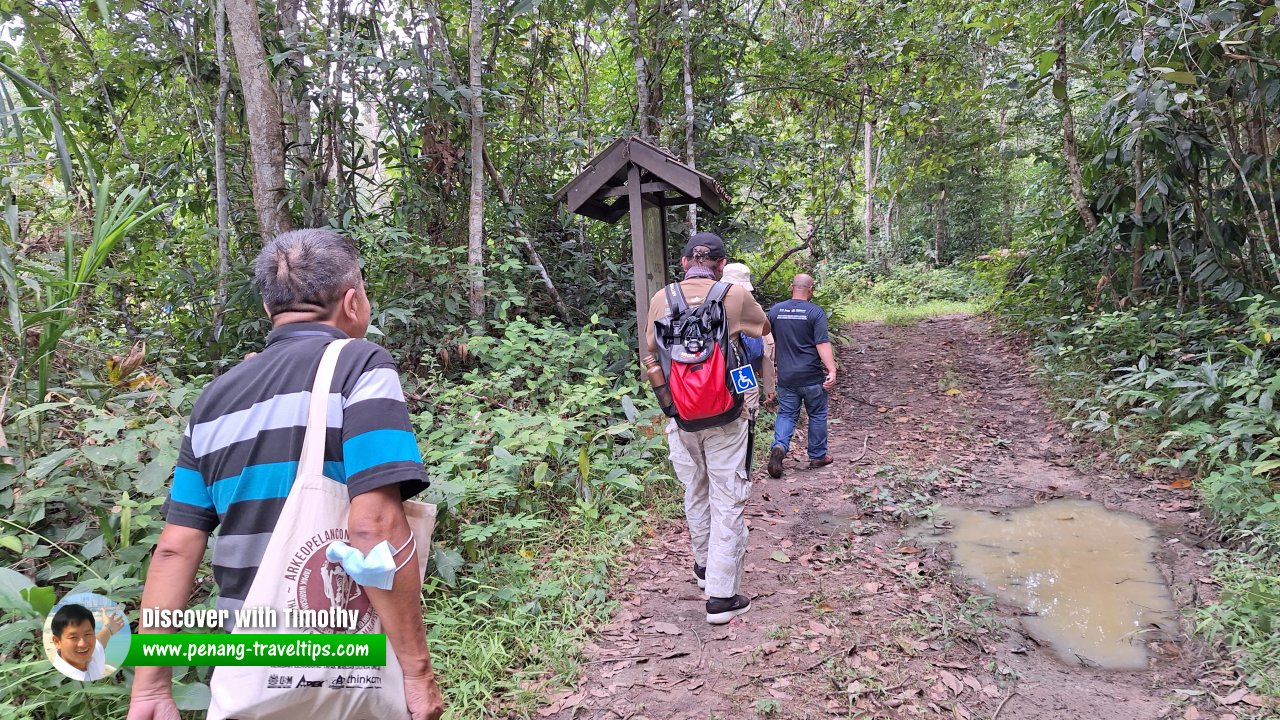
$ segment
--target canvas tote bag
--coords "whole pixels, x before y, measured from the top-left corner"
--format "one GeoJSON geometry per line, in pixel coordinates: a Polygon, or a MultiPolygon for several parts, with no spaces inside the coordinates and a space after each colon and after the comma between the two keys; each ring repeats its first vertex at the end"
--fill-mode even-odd
{"type": "MultiPolygon", "coordinates": [[[[347,541],[347,520],[350,504],[346,486],[322,475],[329,390],[340,351],[349,340],[335,340],[325,348],[311,393],[308,421],[298,471],[245,602],[244,608],[273,607],[282,626],[284,608],[324,610],[334,607],[359,610],[355,629],[337,628],[321,630],[280,627],[237,627],[232,633],[296,633],[337,632],[382,633],[381,625],[364,588],[350,580],[340,564],[327,561],[325,550],[332,540],[347,541]]],[[[410,720],[405,700],[402,670],[388,641],[386,667],[216,667],[211,680],[210,720],[328,720],[410,720]]],[[[403,507],[416,540],[420,583],[425,573],[436,516],[435,505],[408,500],[403,507]]]]}

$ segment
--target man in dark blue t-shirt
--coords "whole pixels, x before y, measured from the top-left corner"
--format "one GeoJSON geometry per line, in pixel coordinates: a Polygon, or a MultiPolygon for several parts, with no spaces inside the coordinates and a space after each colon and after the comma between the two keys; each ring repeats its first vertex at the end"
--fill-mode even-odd
{"type": "Polygon", "coordinates": [[[792,299],[775,305],[768,312],[776,347],[777,391],[780,406],[767,468],[770,476],[776,478],[781,477],[783,462],[798,422],[801,402],[809,415],[808,446],[809,469],[830,465],[834,460],[827,450],[827,431],[828,391],[836,382],[836,369],[825,311],[811,302],[815,280],[805,273],[794,276],[791,286],[792,299]]]}

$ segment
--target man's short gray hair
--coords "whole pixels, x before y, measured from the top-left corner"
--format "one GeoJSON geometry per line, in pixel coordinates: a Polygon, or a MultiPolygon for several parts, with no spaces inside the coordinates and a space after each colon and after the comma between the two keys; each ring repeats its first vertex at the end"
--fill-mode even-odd
{"type": "Polygon", "coordinates": [[[255,262],[255,280],[270,316],[289,310],[309,312],[321,309],[330,311],[347,289],[358,287],[361,281],[358,253],[349,239],[332,229],[302,229],[282,233],[264,246],[255,262]]]}

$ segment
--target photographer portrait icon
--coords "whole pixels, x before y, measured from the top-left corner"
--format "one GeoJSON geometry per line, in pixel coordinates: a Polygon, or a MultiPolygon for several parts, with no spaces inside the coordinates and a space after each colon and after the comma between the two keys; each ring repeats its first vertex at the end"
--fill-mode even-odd
{"type": "Polygon", "coordinates": [[[100,607],[92,610],[78,603],[67,603],[60,606],[52,615],[47,627],[46,648],[54,668],[71,679],[85,681],[94,681],[115,674],[116,667],[107,664],[105,649],[110,639],[125,626],[125,618],[118,606],[100,607]]]}

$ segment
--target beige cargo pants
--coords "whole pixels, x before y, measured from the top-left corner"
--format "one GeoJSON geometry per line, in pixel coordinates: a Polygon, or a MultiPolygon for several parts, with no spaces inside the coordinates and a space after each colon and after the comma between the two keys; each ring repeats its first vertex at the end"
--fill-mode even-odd
{"type": "Polygon", "coordinates": [[[670,460],[685,489],[684,504],[695,561],[706,568],[706,592],[711,597],[730,598],[740,592],[748,535],[744,514],[745,505],[750,495],[752,483],[746,475],[747,419],[741,418],[723,426],[695,432],[684,432],[672,420],[667,427],[670,460]]]}

